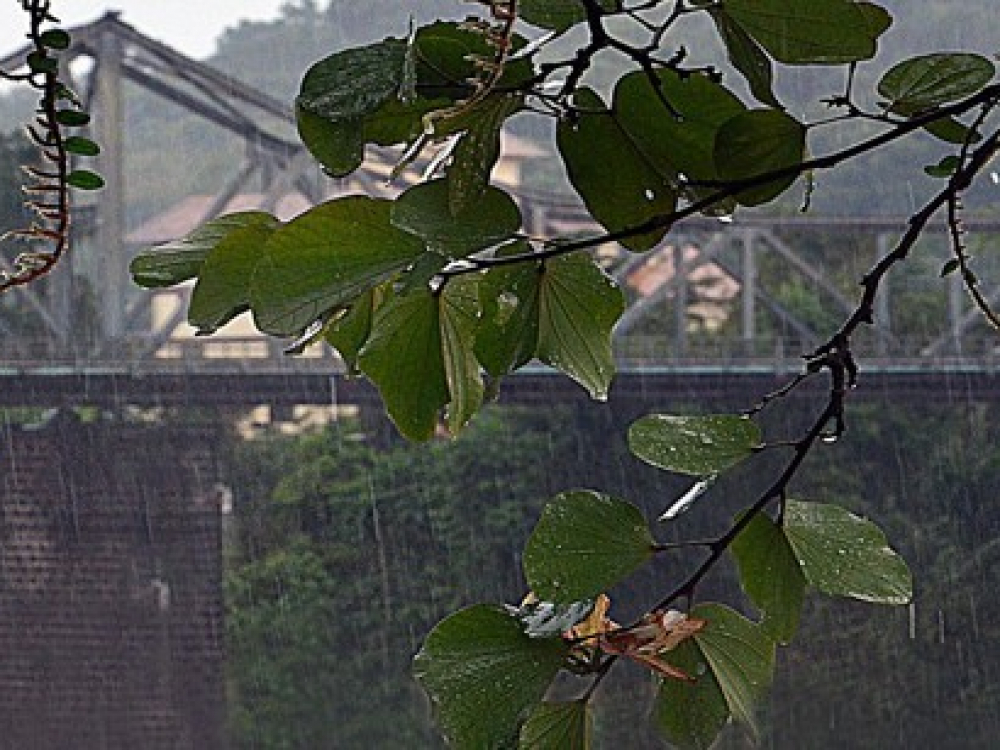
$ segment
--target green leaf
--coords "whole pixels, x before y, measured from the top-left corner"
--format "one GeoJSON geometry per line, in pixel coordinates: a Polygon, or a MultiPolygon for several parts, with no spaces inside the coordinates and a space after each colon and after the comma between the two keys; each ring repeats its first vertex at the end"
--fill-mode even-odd
{"type": "MultiPolygon", "coordinates": [[[[718,179],[713,153],[717,132],[723,123],[747,109],[732,92],[705,75],[695,74],[682,76],[668,68],[656,72],[658,93],[652,89],[649,78],[642,70],[620,78],[615,90],[614,109],[617,121],[638,150],[653,164],[672,177],[681,173],[690,181],[705,181],[718,179]],[[666,101],[672,111],[667,111],[666,101]]],[[[684,188],[689,197],[698,198],[714,193],[714,188],[684,188]]],[[[731,210],[735,202],[728,200],[719,204],[713,212],[731,210]]]]}
{"type": "Polygon", "coordinates": [[[477,605],[458,612],[441,621],[431,632],[414,660],[414,674],[431,698],[437,714],[439,724],[449,742],[457,748],[516,748],[521,726],[544,695],[567,655],[567,648],[560,638],[530,638],[522,630],[517,620],[503,609],[484,605],[477,605]]]}
{"type": "Polygon", "coordinates": [[[655,720],[669,742],[682,750],[708,750],[713,744],[730,717],[730,711],[725,697],[704,655],[693,640],[680,643],[668,656],[669,663],[693,677],[695,681],[691,683],[673,679],[662,679],[654,707],[655,720]]]}
{"type": "Polygon", "coordinates": [[[704,604],[693,608],[691,616],[708,620],[708,625],[693,638],[724,696],[730,712],[735,719],[745,725],[756,738],[758,731],[755,715],[757,706],[770,684],[774,670],[775,644],[761,628],[730,608],[717,604],[704,604]]]}
{"type": "Polygon", "coordinates": [[[521,366],[534,357],[560,370],[585,387],[593,398],[605,399],[614,371],[610,331],[624,309],[624,299],[616,284],[588,256],[574,255],[556,258],[545,262],[494,268],[487,273],[480,288],[482,315],[476,342],[476,354],[490,375],[499,377],[521,366]]]}
{"type": "MultiPolygon", "coordinates": [[[[539,264],[526,263],[495,267],[487,272],[480,283],[481,320],[475,344],[476,355],[488,373],[495,377],[500,377],[519,368],[534,358],[538,342],[540,293],[542,289],[539,264]]],[[[517,243],[514,250],[524,253],[530,249],[525,243],[517,243]]]]}
{"type": "Polygon", "coordinates": [[[624,297],[618,286],[589,256],[578,254],[558,257],[548,261],[539,273],[538,312],[538,341],[535,356],[541,361],[561,371],[586,388],[592,398],[601,400],[606,399],[614,373],[611,335],[612,329],[624,310],[624,297]]]}
{"type": "Polygon", "coordinates": [[[266,241],[281,224],[275,217],[263,212],[246,212],[241,225],[232,229],[213,246],[198,271],[198,280],[192,293],[188,311],[188,322],[203,334],[209,334],[249,308],[251,278],[262,253],[266,241]]]}
{"type": "Polygon", "coordinates": [[[67,184],[77,189],[86,190],[98,190],[105,186],[105,180],[98,174],[92,171],[84,169],[77,169],[70,172],[66,177],[67,184]]]}
{"type": "Polygon", "coordinates": [[[440,409],[449,404],[448,427],[454,434],[468,421],[481,404],[484,390],[478,364],[472,351],[477,304],[473,278],[449,282],[442,293],[435,294],[425,289],[394,297],[378,311],[371,336],[359,354],[359,367],[378,387],[390,416],[402,434],[413,440],[427,440],[434,434],[440,409]]]}
{"type": "Polygon", "coordinates": [[[390,38],[377,43],[336,53],[314,64],[305,74],[295,104],[296,118],[300,137],[311,152],[333,176],[345,176],[362,164],[364,143],[371,141],[385,145],[404,141],[419,131],[419,118],[437,104],[409,105],[401,100],[406,66],[407,44],[402,40],[390,38]]]}
{"type": "Polygon", "coordinates": [[[965,53],[935,53],[915,57],[897,64],[883,75],[877,86],[878,93],[888,100],[887,104],[891,111],[916,111],[929,109],[976,93],[988,84],[995,74],[995,67],[989,59],[980,55],[965,53]]]}
{"type": "MultiPolygon", "coordinates": [[[[635,227],[654,217],[669,214],[675,209],[677,199],[676,176],[670,164],[659,164],[638,148],[632,138],[591,89],[579,89],[574,96],[574,102],[582,111],[575,120],[561,119],[557,127],[557,144],[570,181],[594,219],[612,233],[635,227]]],[[[629,250],[644,251],[656,246],[669,230],[667,225],[648,232],[619,240],[629,250]]],[[[667,117],[661,108],[654,116],[667,117]]]]}
{"type": "Polygon", "coordinates": [[[275,335],[295,335],[336,308],[346,306],[367,289],[386,280],[404,268],[423,252],[423,243],[417,238],[392,226],[389,219],[391,203],[385,200],[354,196],[334,200],[320,205],[304,213],[274,232],[257,267],[251,286],[251,304],[256,325],[261,331],[275,335]]]}
{"type": "Polygon", "coordinates": [[[131,262],[130,271],[136,284],[148,288],[157,288],[175,285],[197,276],[208,254],[231,233],[259,221],[259,212],[240,212],[225,215],[209,221],[183,238],[142,251],[131,262]]]}
{"type": "Polygon", "coordinates": [[[802,568],[805,578],[811,585],[828,594],[887,604],[906,604],[912,599],[912,577],[906,564],[899,555],[890,548],[882,531],[871,522],[835,505],[788,500],[784,517],[785,534],[802,568]]]}
{"type": "Polygon", "coordinates": [[[99,145],[90,139],[78,136],[71,136],[64,139],[63,145],[67,152],[82,156],[95,156],[100,153],[100,149],[99,145]]]}
{"type": "MultiPolygon", "coordinates": [[[[800,164],[804,155],[806,130],[803,125],[782,111],[770,109],[746,111],[729,119],[719,128],[714,147],[714,158],[718,174],[723,181],[736,181],[753,178],[770,172],[800,164]]],[[[740,191],[735,198],[744,205],[751,206],[767,202],[779,195],[798,178],[794,174],[740,191]]]]}
{"type": "Polygon", "coordinates": [[[637,569],[652,557],[654,543],[642,513],[634,505],[599,493],[588,491],[574,491],[560,494],[547,504],[526,545],[523,565],[529,588],[541,599],[557,603],[567,603],[594,598],[637,569]]]}
{"type": "Polygon", "coordinates": [[[891,25],[893,19],[884,9],[873,4],[851,0],[726,0],[724,6],[726,13],[763,47],[775,60],[789,64],[838,64],[870,59],[875,55],[877,40],[891,25]]]}
{"type": "Polygon", "coordinates": [[[521,216],[518,207],[506,192],[489,186],[476,202],[457,214],[451,212],[449,179],[438,179],[410,187],[394,202],[391,215],[393,225],[423,239],[429,249],[450,257],[461,257],[498,243],[510,237],[521,227],[521,216]]]}
{"type": "Polygon", "coordinates": [[[474,354],[474,342],[478,313],[477,281],[470,277],[450,280],[443,293],[436,295],[441,305],[440,318],[443,362],[450,398],[447,416],[449,431],[454,435],[468,423],[483,403],[484,387],[479,364],[474,354]]]}
{"type": "Polygon", "coordinates": [[[806,580],[783,529],[762,513],[757,513],[735,539],[730,549],[738,565],[741,585],[750,599],[764,616],[761,625],[777,642],[787,644],[791,641],[797,629],[805,596],[806,580]]]}
{"type": "Polygon", "coordinates": [[[63,126],[70,127],[78,127],[88,125],[91,119],[89,113],[74,109],[63,109],[57,111],[55,115],[56,122],[63,126]]]}
{"type": "Polygon", "coordinates": [[[469,114],[466,132],[461,137],[453,152],[452,162],[447,171],[449,191],[448,202],[452,215],[458,215],[475,207],[477,203],[487,192],[493,167],[499,159],[501,143],[500,135],[505,121],[523,106],[523,97],[508,95],[495,95],[489,97],[469,114]]]}
{"type": "Polygon", "coordinates": [[[58,61],[53,57],[48,56],[46,52],[36,50],[29,53],[26,57],[26,61],[32,73],[39,74],[55,73],[58,69],[58,61]]]}
{"type": "Polygon", "coordinates": [[[544,702],[537,706],[521,729],[520,740],[518,747],[522,750],[589,750],[592,745],[592,718],[586,701],[578,700],[570,702],[544,702]]]}
{"type": "Polygon", "coordinates": [[[374,112],[388,100],[397,96],[403,76],[406,48],[406,43],[400,39],[389,38],[374,44],[344,50],[319,61],[308,69],[302,81],[296,105],[327,120],[335,122],[362,118],[374,112]]]}
{"type": "Polygon", "coordinates": [[[371,335],[359,355],[358,366],[378,387],[390,417],[403,435],[412,440],[426,440],[433,436],[440,411],[450,400],[449,386],[442,358],[442,343],[439,301],[429,291],[419,291],[392,299],[378,311],[371,335]]]}
{"type": "MultiPolygon", "coordinates": [[[[473,59],[478,58],[492,60],[496,55],[496,49],[488,43],[484,34],[456,22],[440,21],[419,29],[416,35],[417,78],[420,88],[430,90],[429,96],[442,96],[454,100],[466,98],[471,91],[465,81],[480,74],[473,59]]],[[[527,40],[515,33],[511,40],[510,53],[497,88],[510,90],[534,76],[534,67],[530,56],[518,56],[517,52],[525,46],[527,40]]]]}
{"type": "MultiPolygon", "coordinates": [[[[518,9],[519,18],[525,22],[541,28],[562,32],[579,22],[586,20],[586,11],[582,0],[521,0],[518,9]]],[[[610,12],[616,9],[615,0],[599,0],[598,4],[606,11],[610,12]]]]}
{"type": "Polygon", "coordinates": [[[937,165],[926,166],[923,171],[931,177],[940,178],[950,178],[961,164],[960,158],[954,155],[950,155],[943,158],[937,165]]]}
{"type": "Polygon", "coordinates": [[[951,144],[978,143],[982,137],[980,133],[975,131],[953,117],[942,117],[924,125],[924,130],[928,133],[941,140],[951,144]]]}
{"type": "Polygon", "coordinates": [[[324,339],[340,354],[346,365],[351,374],[358,372],[358,354],[368,339],[371,332],[375,311],[386,292],[378,287],[374,287],[354,300],[344,314],[330,323],[324,332],[324,339]]]}
{"type": "Polygon", "coordinates": [[[940,277],[944,277],[953,273],[960,268],[960,262],[954,258],[945,262],[940,271],[940,277]]]}
{"type": "Polygon", "coordinates": [[[685,416],[651,414],[639,419],[630,426],[628,437],[630,450],[639,458],[661,469],[696,476],[709,476],[720,472],[748,458],[761,443],[761,432],[750,418],[734,415],[685,416]]]}
{"type": "Polygon", "coordinates": [[[781,110],[782,106],[773,93],[773,72],[770,58],[766,54],[748,33],[728,15],[722,7],[710,7],[708,11],[714,22],[727,51],[730,62],[746,79],[755,98],[762,103],[781,110]]]}
{"type": "MultiPolygon", "coordinates": [[[[470,90],[467,80],[477,74],[473,59],[490,58],[494,53],[482,36],[453,22],[440,22],[419,29],[412,46],[403,40],[390,38],[368,46],[339,52],[318,62],[306,72],[296,102],[296,117],[300,136],[313,155],[335,176],[347,175],[362,163],[365,144],[391,145],[411,141],[425,130],[424,116],[431,112],[445,110],[457,101],[468,97],[470,90]]],[[[529,78],[533,72],[532,62],[527,57],[508,63],[500,83],[505,87],[529,78]]],[[[434,135],[438,136],[464,129],[469,124],[452,122],[450,117],[436,122],[434,135]]],[[[512,49],[523,47],[524,39],[514,37],[512,49]]]]}
{"type": "Polygon", "coordinates": [[[40,42],[45,46],[51,49],[60,50],[65,50],[70,46],[71,40],[70,34],[61,29],[51,29],[41,33],[39,37],[40,42]]]}
{"type": "Polygon", "coordinates": [[[312,155],[332,177],[340,177],[348,175],[362,164],[364,156],[364,138],[362,121],[357,118],[340,120],[332,122],[297,105],[295,111],[296,121],[299,137],[312,155]]]}

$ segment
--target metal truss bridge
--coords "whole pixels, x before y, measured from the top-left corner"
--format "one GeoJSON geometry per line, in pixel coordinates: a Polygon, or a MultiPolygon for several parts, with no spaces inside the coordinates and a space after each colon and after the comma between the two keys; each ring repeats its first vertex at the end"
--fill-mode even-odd
{"type": "MultiPolygon", "coordinates": [[[[385,182],[396,156],[379,153],[348,180],[332,180],[322,175],[294,136],[289,106],[141,34],[113,13],[73,31],[67,70],[82,71],[74,83],[94,117],[94,137],[104,148],[97,165],[108,185],[95,203],[78,207],[80,229],[71,262],[42,283],[0,299],[0,406],[61,405],[137,406],[368,403],[377,396],[367,383],[346,379],[339,361],[328,351],[290,359],[279,346],[236,324],[212,337],[196,338],[184,322],[186,288],[145,292],[131,287],[127,264],[141,247],[175,238],[222,211],[256,207],[290,215],[332,195],[359,192],[389,194],[385,182]],[[138,89],[209,123],[243,146],[244,158],[212,195],[192,196],[139,223],[129,218],[125,166],[128,156],[127,97],[138,89]]],[[[781,384],[801,367],[800,355],[818,344],[852,310],[858,295],[857,278],[906,230],[906,217],[824,218],[747,214],[730,221],[692,219],[675,228],[658,248],[640,256],[609,248],[598,254],[626,293],[629,305],[615,332],[620,374],[612,397],[650,400],[704,395],[761,394],[781,384]],[[819,248],[834,242],[850,247],[850,261],[834,269],[819,248]]],[[[990,398],[1000,395],[1000,339],[984,329],[955,275],[941,281],[935,272],[949,255],[941,226],[933,226],[920,251],[937,265],[922,277],[903,272],[903,282],[892,281],[879,296],[876,325],[857,341],[866,392],[924,399],[945,390],[990,398]],[[910,335],[914,306],[924,311],[917,335],[910,335]]],[[[541,153],[536,145],[515,138],[507,142],[495,178],[520,197],[525,230],[536,237],[595,231],[583,209],[564,197],[530,195],[517,190],[519,177],[541,153]]],[[[582,391],[560,375],[532,368],[509,379],[504,398],[523,404],[584,397],[582,391]]],[[[974,234],[995,241],[1000,220],[968,219],[965,226],[974,234]]],[[[3,70],[15,70],[23,62],[23,50],[0,59],[3,70]]],[[[1000,301],[1000,287],[983,287],[992,302],[1000,301]]]]}

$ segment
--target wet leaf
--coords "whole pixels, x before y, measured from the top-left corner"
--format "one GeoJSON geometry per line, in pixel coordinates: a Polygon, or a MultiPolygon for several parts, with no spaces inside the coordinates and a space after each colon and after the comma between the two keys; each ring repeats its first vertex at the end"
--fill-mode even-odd
{"type": "Polygon", "coordinates": [[[947,178],[952,176],[961,164],[961,160],[956,155],[949,155],[941,160],[938,164],[924,167],[924,172],[932,177],[941,178],[947,178]]]}
{"type": "Polygon", "coordinates": [[[71,45],[71,35],[62,29],[51,29],[41,33],[38,40],[45,46],[51,49],[60,50],[65,50],[71,45]]]}
{"type": "MultiPolygon", "coordinates": [[[[771,109],[761,109],[744,112],[729,119],[720,127],[716,137],[713,153],[717,171],[722,180],[739,181],[800,164],[804,155],[806,130],[803,125],[782,111],[771,109]]],[[[768,202],[779,195],[798,178],[795,173],[739,192],[735,198],[743,205],[752,206],[768,202]]]]}
{"type": "Polygon", "coordinates": [[[98,144],[90,139],[79,136],[72,136],[65,138],[63,145],[67,152],[82,156],[95,156],[100,153],[100,148],[98,144]]]}
{"type": "Polygon", "coordinates": [[[783,523],[785,534],[800,564],[805,578],[811,585],[828,594],[887,604],[906,604],[912,599],[912,577],[904,560],[888,546],[885,535],[875,524],[836,505],[788,500],[783,523]]]}
{"type": "Polygon", "coordinates": [[[434,434],[440,410],[448,405],[448,427],[454,435],[465,425],[482,403],[484,389],[478,364],[472,351],[476,312],[476,293],[473,280],[451,281],[440,294],[422,290],[394,297],[378,311],[370,338],[359,353],[358,366],[378,387],[390,416],[402,434],[412,440],[427,440],[434,434]]]}
{"type": "Polygon", "coordinates": [[[56,111],[55,120],[61,125],[68,127],[80,127],[89,124],[91,119],[89,113],[74,109],[64,109],[56,111]]]}
{"type": "Polygon", "coordinates": [[[585,388],[593,399],[606,399],[614,373],[611,335],[612,329],[624,310],[624,296],[615,282],[588,256],[579,254],[560,257],[547,261],[539,274],[537,358],[567,375],[585,388]]]}
{"type": "Polygon", "coordinates": [[[977,93],[991,81],[995,73],[995,67],[989,59],[980,55],[965,53],[935,53],[912,58],[896,64],[884,74],[877,86],[878,93],[887,99],[890,111],[916,111],[929,109],[977,93]]]}
{"type": "Polygon", "coordinates": [[[654,708],[655,721],[671,744],[683,750],[709,750],[731,715],[724,695],[704,655],[694,641],[685,641],[669,654],[669,663],[695,678],[693,683],[668,678],[661,681],[654,708]]]}
{"type": "Polygon", "coordinates": [[[250,287],[252,275],[263,252],[266,241],[281,224],[275,217],[263,212],[248,212],[244,217],[244,222],[227,233],[209,252],[198,272],[198,280],[192,293],[188,311],[188,322],[203,334],[212,333],[237,315],[247,310],[250,303],[250,287]]]}
{"type": "Polygon", "coordinates": [[[346,306],[369,288],[384,281],[407,266],[425,250],[419,239],[392,226],[389,221],[390,201],[354,196],[324,203],[304,213],[274,232],[258,265],[251,284],[251,304],[256,325],[261,331],[275,335],[295,335],[336,308],[346,306]]]}
{"type": "Polygon", "coordinates": [[[940,276],[944,277],[957,271],[960,267],[960,263],[957,259],[953,258],[944,263],[940,271],[940,276]]]}
{"type": "Polygon", "coordinates": [[[478,313],[477,280],[469,277],[452,280],[448,283],[443,293],[436,295],[440,305],[440,318],[442,349],[441,355],[449,392],[449,404],[447,412],[447,422],[450,433],[455,435],[469,422],[482,404],[484,393],[484,386],[479,364],[474,354],[474,342],[478,313]]]}
{"type": "Polygon", "coordinates": [[[730,548],[738,566],[741,585],[752,602],[763,614],[762,627],[778,642],[787,644],[791,641],[797,629],[805,596],[806,582],[798,561],[782,529],[763,513],[757,513],[737,537],[730,548]]]}
{"type": "Polygon", "coordinates": [[[758,731],[756,709],[771,681],[774,669],[775,645],[763,629],[730,608],[717,604],[706,604],[693,608],[691,615],[708,621],[708,626],[693,637],[725,698],[729,711],[735,719],[746,726],[756,738],[758,731]]]}
{"type": "MultiPolygon", "coordinates": [[[[486,371],[495,377],[500,377],[519,368],[534,358],[538,342],[541,278],[538,264],[528,263],[495,267],[486,273],[480,285],[481,320],[475,346],[476,354],[486,371]]],[[[531,249],[524,243],[517,243],[510,252],[526,252],[531,249]]]]}
{"type": "Polygon", "coordinates": [[[516,748],[521,726],[540,702],[567,655],[568,649],[561,638],[531,638],[523,632],[517,619],[501,608],[477,605],[458,612],[441,621],[431,632],[414,660],[414,674],[433,702],[440,726],[450,743],[459,748],[516,748]]]}
{"type": "Polygon", "coordinates": [[[395,297],[379,310],[369,339],[361,351],[358,360],[359,368],[377,385],[390,417],[403,435],[412,440],[426,440],[433,436],[440,412],[450,399],[449,385],[442,355],[441,309],[439,300],[427,290],[395,297]]]}
{"type": "Polygon", "coordinates": [[[592,745],[592,719],[586,700],[559,703],[545,702],[537,706],[522,728],[518,747],[522,750],[589,750],[592,745]]]}
{"type": "Polygon", "coordinates": [[[724,7],[727,14],[752,37],[777,61],[789,64],[836,64],[870,59],[875,55],[877,40],[891,25],[892,18],[885,10],[874,4],[849,0],[726,0],[724,7]]]}
{"type": "Polygon", "coordinates": [[[324,331],[324,339],[342,356],[349,373],[356,373],[359,352],[367,341],[371,331],[375,312],[388,292],[379,287],[374,287],[354,300],[344,314],[331,322],[324,331]]]}
{"type": "Polygon", "coordinates": [[[130,271],[136,284],[148,288],[157,288],[171,286],[196,277],[209,253],[231,233],[243,227],[255,225],[270,215],[252,211],[228,214],[209,221],[183,238],[141,251],[130,264],[130,271]]]}
{"type": "Polygon", "coordinates": [[[523,97],[508,95],[495,95],[488,98],[470,113],[466,130],[454,150],[452,161],[447,171],[449,192],[448,203],[451,214],[457,216],[477,206],[480,199],[487,194],[492,170],[500,155],[500,134],[506,119],[519,110],[523,104],[523,97]]]}
{"type": "Polygon", "coordinates": [[[429,249],[451,257],[460,257],[488,247],[510,237],[521,227],[520,210],[507,193],[494,187],[487,187],[475,202],[455,215],[451,209],[449,178],[422,183],[408,189],[394,202],[391,215],[393,225],[423,239],[429,249]]]}
{"type": "Polygon", "coordinates": [[[481,288],[482,318],[476,342],[476,352],[487,371],[498,377],[514,370],[534,357],[566,374],[586,388],[593,398],[606,398],[614,372],[614,364],[611,346],[611,330],[624,309],[624,298],[619,288],[591,258],[582,255],[561,256],[546,262],[495,268],[486,274],[481,288]]]}
{"type": "MultiPolygon", "coordinates": [[[[611,232],[633,228],[656,216],[667,215],[673,211],[677,202],[676,177],[669,163],[658,163],[638,148],[634,140],[593,91],[583,88],[575,93],[574,102],[583,111],[576,120],[561,119],[557,127],[557,144],[570,181],[594,219],[611,232]]],[[[669,230],[667,225],[655,230],[621,239],[621,244],[634,251],[648,250],[657,245],[669,230]]],[[[660,107],[655,113],[647,113],[646,118],[667,117],[660,107]]]]}
{"type": "Polygon", "coordinates": [[[82,190],[98,190],[104,187],[105,183],[104,179],[98,174],[92,171],[83,169],[77,169],[70,172],[66,177],[66,183],[71,187],[82,190]]]}
{"type": "MultiPolygon", "coordinates": [[[[561,32],[580,22],[586,20],[586,11],[582,0],[520,0],[518,11],[519,19],[541,28],[561,32]]],[[[598,4],[605,10],[610,11],[615,10],[615,0],[598,0],[598,4]]]]}
{"type": "Polygon", "coordinates": [[[300,139],[314,157],[323,167],[328,174],[338,177],[348,175],[360,166],[364,157],[364,142],[362,121],[358,118],[340,120],[333,123],[297,105],[295,111],[297,128],[300,139]]]}
{"type": "MultiPolygon", "coordinates": [[[[672,181],[682,174],[687,181],[713,181],[719,178],[713,155],[716,134],[723,123],[747,109],[729,89],[703,75],[697,74],[682,76],[671,70],[663,69],[656,72],[658,94],[653,90],[648,76],[642,70],[622,77],[615,88],[614,109],[617,121],[639,152],[672,181]]],[[[717,191],[713,188],[685,186],[684,193],[693,198],[705,197],[717,191]]],[[[735,202],[726,198],[712,212],[731,210],[735,202]]]]}
{"type": "Polygon", "coordinates": [[[753,38],[725,12],[724,7],[710,7],[708,11],[714,22],[727,51],[730,62],[742,74],[749,84],[751,92],[758,101],[781,110],[782,106],[773,93],[773,71],[770,59],[753,38]]]}
{"type": "Polygon", "coordinates": [[[975,143],[979,142],[982,137],[980,133],[975,131],[958,120],[952,117],[944,117],[931,121],[923,127],[926,132],[943,141],[954,144],[975,143]]]}
{"type": "Polygon", "coordinates": [[[546,506],[526,545],[524,557],[524,570],[530,589],[541,599],[558,603],[566,603],[593,598],[610,588],[650,559],[654,543],[642,513],[632,504],[599,493],[588,491],[573,491],[558,495],[546,506]]]}
{"type": "Polygon", "coordinates": [[[753,421],[745,417],[734,415],[685,416],[652,414],[641,418],[631,425],[628,435],[630,450],[639,458],[661,469],[701,477],[716,474],[749,457],[761,441],[760,430],[753,421]]]}

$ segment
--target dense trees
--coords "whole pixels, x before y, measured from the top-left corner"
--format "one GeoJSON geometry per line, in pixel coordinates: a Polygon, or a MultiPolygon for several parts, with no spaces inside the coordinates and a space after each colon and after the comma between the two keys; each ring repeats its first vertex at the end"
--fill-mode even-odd
{"type": "MultiPolygon", "coordinates": [[[[629,415],[582,408],[552,416],[493,408],[454,443],[419,447],[374,442],[351,420],[316,436],[267,438],[240,445],[230,473],[237,496],[227,584],[236,747],[377,747],[406,737],[423,747],[436,745],[421,695],[412,690],[406,662],[422,631],[450,609],[475,600],[517,601],[523,590],[512,563],[546,493],[588,482],[633,499],[652,516],[683,487],[631,458],[620,435],[629,415]],[[380,567],[376,525],[380,530],[387,568],[380,567]],[[387,570],[389,605],[387,617],[382,591],[387,570]],[[387,640],[390,666],[383,667],[387,640]]],[[[939,405],[858,403],[850,436],[803,471],[801,496],[833,498],[880,521],[912,566],[919,586],[912,609],[879,609],[818,597],[805,608],[800,639],[784,655],[765,720],[768,742],[778,747],[908,747],[934,742],[939,747],[988,748],[998,727],[993,686],[998,663],[996,602],[989,592],[1000,572],[996,543],[1000,522],[992,497],[1000,476],[995,406],[958,396],[939,405]]],[[[637,667],[613,681],[597,701],[595,721],[600,746],[659,747],[645,727],[650,684],[637,667]]],[[[735,488],[753,476],[745,472],[716,499],[680,520],[676,538],[712,535],[737,506],[735,488]]],[[[650,586],[675,573],[679,560],[662,560],[644,576],[613,589],[616,605],[640,613],[650,586]]],[[[713,582],[712,596],[734,596],[739,587],[731,571],[713,582]]],[[[807,403],[799,401],[787,419],[807,420],[807,403]]]]}

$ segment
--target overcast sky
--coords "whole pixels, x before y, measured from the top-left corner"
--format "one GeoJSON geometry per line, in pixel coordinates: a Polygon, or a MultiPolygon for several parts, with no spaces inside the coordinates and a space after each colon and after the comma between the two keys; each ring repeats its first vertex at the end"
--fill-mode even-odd
{"type": "MultiPolygon", "coordinates": [[[[166,43],[193,57],[202,58],[212,53],[216,39],[226,27],[237,25],[241,19],[268,20],[278,17],[280,7],[288,0],[53,0],[51,8],[66,28],[97,19],[109,10],[121,11],[123,20],[147,35],[166,43]]],[[[20,47],[25,41],[25,17],[16,0],[0,0],[0,56],[20,47]]]]}

